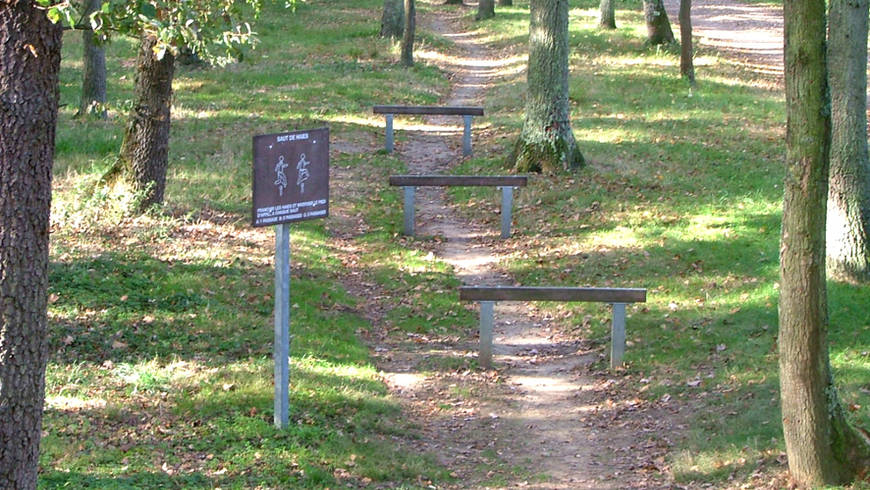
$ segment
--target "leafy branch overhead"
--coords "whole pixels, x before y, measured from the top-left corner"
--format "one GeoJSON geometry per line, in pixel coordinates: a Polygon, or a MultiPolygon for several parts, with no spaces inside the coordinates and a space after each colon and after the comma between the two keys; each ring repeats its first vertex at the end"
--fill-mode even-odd
{"type": "MultiPolygon", "coordinates": [[[[104,1],[99,9],[84,18],[76,4],[69,1],[37,0],[38,5],[47,10],[47,16],[52,22],[74,27],[88,24],[103,41],[109,40],[113,35],[146,36],[155,40],[153,50],[159,60],[168,52],[176,56],[184,48],[213,64],[223,65],[237,59],[242,47],[255,45],[258,40],[248,20],[257,18],[262,8],[262,0],[163,0],[141,1],[112,0],[104,1]]],[[[288,2],[285,7],[292,8],[294,2],[288,2]]]]}

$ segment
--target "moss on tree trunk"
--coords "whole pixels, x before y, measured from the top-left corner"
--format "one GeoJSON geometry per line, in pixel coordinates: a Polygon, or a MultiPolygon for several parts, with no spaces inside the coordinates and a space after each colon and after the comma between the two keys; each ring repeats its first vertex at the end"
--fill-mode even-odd
{"type": "Polygon", "coordinates": [[[568,63],[568,0],[531,0],[530,5],[530,24],[527,96],[523,129],[509,158],[509,163],[519,172],[539,172],[552,173],[576,169],[584,164],[583,156],[578,148],[571,128],[568,89],[569,68],[568,63]]]}
{"type": "Polygon", "coordinates": [[[802,487],[838,484],[852,480],[858,468],[867,468],[869,451],[866,439],[847,424],[832,377],[828,351],[828,326],[825,267],[825,236],[830,126],[825,47],[826,14],[824,0],[786,0],[785,5],[785,69],[787,124],[786,147],[786,171],[780,254],[779,359],[783,430],[791,475],[802,487]]]}

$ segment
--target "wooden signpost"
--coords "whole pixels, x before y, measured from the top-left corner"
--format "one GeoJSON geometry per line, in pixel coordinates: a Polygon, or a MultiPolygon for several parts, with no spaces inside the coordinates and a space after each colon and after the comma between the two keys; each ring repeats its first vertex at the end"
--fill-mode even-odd
{"type": "Polygon", "coordinates": [[[315,129],[257,136],[253,137],[252,222],[254,227],[276,225],[274,330],[275,334],[274,361],[275,401],[274,424],[279,428],[286,428],[289,420],[290,268],[290,246],[289,223],[299,221],[327,217],[329,201],[329,128],[315,129]]]}

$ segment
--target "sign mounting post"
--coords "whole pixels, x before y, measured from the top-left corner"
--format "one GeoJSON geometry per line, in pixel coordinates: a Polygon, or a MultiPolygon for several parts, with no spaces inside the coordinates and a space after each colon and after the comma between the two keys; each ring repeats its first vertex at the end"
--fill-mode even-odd
{"type": "Polygon", "coordinates": [[[274,422],[277,428],[286,428],[289,423],[289,369],[290,347],[290,242],[289,223],[299,221],[327,217],[329,198],[329,128],[315,129],[257,136],[253,137],[253,197],[252,222],[254,227],[276,225],[274,331],[275,335],[274,354],[275,399],[274,404],[274,422]]]}

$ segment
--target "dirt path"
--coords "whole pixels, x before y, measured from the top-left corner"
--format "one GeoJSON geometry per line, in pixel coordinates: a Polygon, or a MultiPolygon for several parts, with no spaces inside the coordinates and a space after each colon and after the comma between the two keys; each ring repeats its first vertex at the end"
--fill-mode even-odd
{"type": "MultiPolygon", "coordinates": [[[[783,72],[783,16],[782,9],[768,5],[748,4],[735,0],[694,0],[692,4],[692,19],[693,35],[700,45],[713,47],[726,57],[766,75],[774,75],[780,82],[783,72]]],[[[680,0],[664,0],[670,21],[677,25],[680,0]]]]}
{"type": "MultiPolygon", "coordinates": [[[[494,328],[494,361],[498,369],[487,373],[425,376],[415,369],[424,353],[399,349],[381,357],[379,364],[389,385],[423,425],[424,438],[418,449],[435,452],[461,482],[456,488],[523,487],[557,489],[662,487],[662,481],[639,469],[644,455],[623,454],[627,449],[635,447],[641,434],[628,424],[603,425],[595,416],[611,412],[601,406],[601,380],[590,376],[587,369],[594,356],[576,336],[564,336],[522,303],[498,303],[494,328]],[[433,408],[446,403],[462,405],[464,410],[447,414],[433,408]],[[472,396],[452,398],[458,384],[472,396]]],[[[461,218],[450,206],[441,188],[417,189],[417,235],[442,237],[435,255],[451,265],[463,284],[484,285],[514,284],[512,279],[501,270],[487,242],[498,236],[498,229],[484,229],[461,218]]],[[[495,54],[461,26],[461,12],[425,16],[420,22],[423,26],[454,41],[460,51],[445,68],[452,72],[454,84],[444,105],[482,105],[484,92],[499,69],[495,54]]],[[[425,130],[405,130],[409,138],[396,148],[412,174],[444,173],[461,158],[461,119],[433,116],[425,121],[425,130]]],[[[476,340],[464,339],[441,344],[444,350],[476,352],[476,340]]]]}
{"type": "MultiPolygon", "coordinates": [[[[530,488],[553,489],[671,488],[665,458],[673,434],[680,432],[687,408],[666,400],[650,403],[627,397],[618,387],[622,378],[589,371],[596,352],[575,335],[567,335],[522,303],[498,303],[494,328],[495,371],[468,371],[432,368],[432,360],[476,356],[477,343],[470,333],[466,338],[415,337],[409,340],[382,335],[370,340],[380,369],[393,394],[401,400],[409,417],[420,426],[420,439],[402,442],[413,450],[435,455],[457,480],[453,488],[530,488]]],[[[514,284],[514,280],[499,267],[497,250],[490,246],[497,238],[499,230],[471,223],[451,208],[443,188],[417,189],[417,235],[441,237],[437,240],[408,241],[409,246],[432,250],[438,258],[450,264],[463,284],[484,285],[514,284]]],[[[694,33],[700,43],[720,50],[731,60],[755,68],[764,79],[782,79],[782,12],[770,7],[737,4],[730,0],[696,0],[693,10],[694,33]]],[[[462,10],[431,7],[436,11],[419,19],[421,26],[455,41],[458,51],[437,61],[451,74],[452,88],[444,105],[483,105],[484,94],[502,67],[497,55],[463,25],[462,10]]],[[[411,174],[444,173],[461,160],[461,119],[454,117],[431,117],[417,127],[397,118],[396,128],[408,137],[396,147],[411,174]]],[[[375,323],[382,314],[375,299],[365,309],[375,323]]],[[[666,7],[675,22],[680,0],[666,0],[666,7]]],[[[493,205],[475,212],[491,213],[498,198],[493,190],[493,205]]],[[[357,290],[356,294],[362,298],[372,291],[357,290]]]]}
{"type": "MultiPolygon", "coordinates": [[[[575,335],[566,335],[523,303],[498,303],[494,328],[495,371],[438,372],[423,370],[427,356],[476,355],[476,339],[422,339],[426,349],[386,342],[380,346],[379,366],[392,390],[403,402],[407,411],[421,426],[422,438],[414,443],[416,450],[436,454],[457,480],[456,488],[535,488],[548,489],[673,488],[665,457],[672,445],[671,437],[685,429],[686,413],[692,408],[666,400],[647,402],[632,398],[620,387],[621,376],[589,372],[596,352],[575,335]]],[[[741,4],[735,0],[695,0],[693,7],[694,33],[700,45],[712,47],[734,62],[755,69],[766,83],[782,84],[782,10],[767,6],[741,4]]],[[[493,245],[499,232],[470,222],[452,209],[442,188],[424,188],[417,191],[417,234],[440,237],[433,252],[450,265],[463,284],[484,285],[514,284],[513,278],[501,271],[493,245]]],[[[483,105],[485,92],[499,74],[499,57],[462,24],[462,11],[440,10],[419,20],[423,27],[455,41],[458,52],[439,61],[452,75],[452,89],[444,105],[483,105]]],[[[461,122],[459,118],[431,117],[420,128],[403,128],[408,139],[396,148],[412,174],[444,173],[461,159],[461,122]]],[[[679,0],[664,1],[674,23],[677,18],[679,0]]],[[[432,248],[430,243],[411,241],[408,246],[432,248]]],[[[488,214],[495,206],[475,211],[488,214]]]]}

